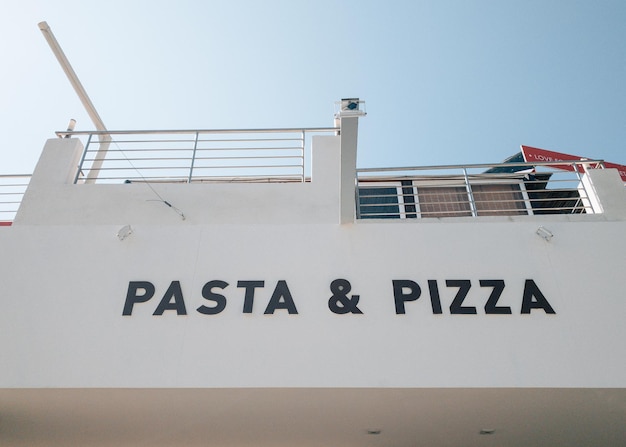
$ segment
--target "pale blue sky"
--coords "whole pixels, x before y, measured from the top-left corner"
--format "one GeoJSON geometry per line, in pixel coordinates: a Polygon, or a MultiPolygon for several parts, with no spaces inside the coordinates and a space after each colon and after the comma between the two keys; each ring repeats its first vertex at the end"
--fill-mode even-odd
{"type": "Polygon", "coordinates": [[[65,128],[70,117],[78,120],[77,131],[94,129],[36,24],[47,20],[109,130],[332,126],[334,102],[343,97],[359,97],[366,101],[368,116],[360,120],[358,166],[367,167],[497,162],[516,152],[522,144],[626,164],[626,1],[622,0],[405,0],[215,0],[138,1],[0,0],[0,173],[31,173],[46,139],[65,128]]]}

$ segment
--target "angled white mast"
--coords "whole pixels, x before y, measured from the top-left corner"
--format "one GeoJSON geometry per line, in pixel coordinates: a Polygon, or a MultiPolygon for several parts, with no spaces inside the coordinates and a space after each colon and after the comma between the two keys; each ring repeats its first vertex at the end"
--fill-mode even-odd
{"type": "MultiPolygon", "coordinates": [[[[38,23],[39,27],[69,80],[97,130],[103,132],[107,131],[106,127],[69,62],[46,21],[38,23]]],[[[98,172],[106,155],[110,144],[111,138],[110,134],[100,134],[99,139],[100,145],[95,157],[92,167],[87,176],[87,182],[94,182],[98,172]]]]}

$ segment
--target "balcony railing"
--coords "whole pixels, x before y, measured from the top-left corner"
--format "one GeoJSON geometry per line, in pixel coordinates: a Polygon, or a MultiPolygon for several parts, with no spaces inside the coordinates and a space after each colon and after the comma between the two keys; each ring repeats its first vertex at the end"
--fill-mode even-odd
{"type": "Polygon", "coordinates": [[[528,215],[551,214],[590,214],[595,212],[581,176],[586,169],[602,168],[604,163],[598,159],[573,162],[480,164],[460,166],[450,165],[423,167],[369,169],[357,169],[357,219],[393,219],[528,215]]]}
{"type": "MultiPolygon", "coordinates": [[[[357,169],[357,219],[393,219],[560,214],[590,214],[599,212],[596,199],[586,188],[582,173],[589,169],[604,168],[601,160],[578,160],[566,162],[482,164],[392,168],[357,169]]],[[[337,128],[311,128],[305,129],[241,130],[138,131],[71,132],[71,136],[83,137],[87,140],[75,179],[75,183],[170,182],[275,182],[306,181],[311,134],[317,133],[336,134],[337,128]]],[[[0,225],[8,225],[14,218],[30,180],[31,175],[0,175],[0,225]]]]}
{"type": "Polygon", "coordinates": [[[141,182],[186,182],[281,181],[285,182],[294,181],[304,182],[309,174],[310,154],[310,138],[313,134],[322,133],[331,134],[337,132],[337,128],[305,128],[301,129],[195,130],[149,131],[58,132],[58,136],[86,137],[85,149],[74,182],[100,183],[141,182]]]}
{"type": "Polygon", "coordinates": [[[10,225],[13,220],[22,200],[23,196],[30,181],[31,175],[21,174],[23,175],[0,175],[0,226],[10,225]]]}

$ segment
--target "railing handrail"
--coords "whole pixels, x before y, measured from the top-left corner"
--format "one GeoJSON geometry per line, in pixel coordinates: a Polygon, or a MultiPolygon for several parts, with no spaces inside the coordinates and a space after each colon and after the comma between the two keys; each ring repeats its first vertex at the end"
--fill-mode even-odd
{"type": "Polygon", "coordinates": [[[29,178],[33,175],[31,174],[0,174],[0,178],[29,178]]]}
{"type": "Polygon", "coordinates": [[[601,159],[575,159],[569,160],[542,162],[516,162],[496,163],[466,164],[444,165],[419,166],[401,167],[367,168],[356,168],[357,173],[364,172],[386,172],[407,171],[440,170],[448,170],[468,168],[473,169],[500,167],[521,167],[552,166],[560,165],[567,166],[574,164],[596,165],[603,166],[605,161],[601,159]]]}
{"type": "Polygon", "coordinates": [[[293,133],[305,131],[306,132],[336,132],[341,129],[337,127],[299,127],[295,128],[267,128],[231,129],[186,129],[164,130],[116,130],[98,131],[90,130],[80,131],[56,131],[55,134],[59,137],[86,136],[87,135],[114,135],[137,134],[188,134],[192,135],[197,133],[202,134],[216,134],[259,133],[293,133]]]}

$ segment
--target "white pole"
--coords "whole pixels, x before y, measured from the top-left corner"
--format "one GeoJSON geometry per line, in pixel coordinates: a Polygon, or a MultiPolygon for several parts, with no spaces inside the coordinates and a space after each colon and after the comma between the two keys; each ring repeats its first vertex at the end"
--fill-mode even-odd
{"type": "MultiPolygon", "coordinates": [[[[53,52],[86,110],[94,125],[98,131],[107,131],[106,127],[82,85],[47,23],[46,21],[38,23],[38,25],[53,52]]],[[[111,139],[109,134],[99,135],[100,145],[91,168],[87,177],[87,182],[95,182],[100,168],[108,150],[111,139]]]]}

